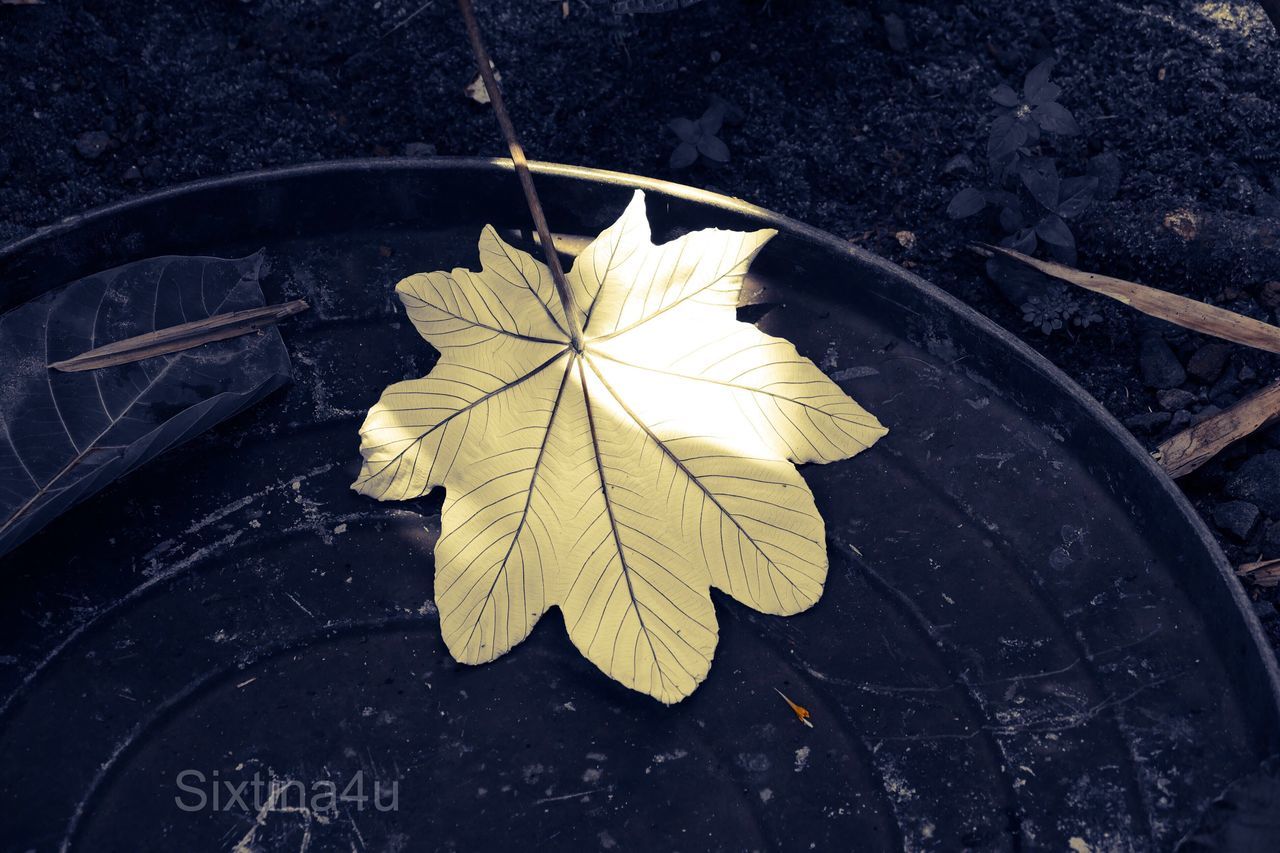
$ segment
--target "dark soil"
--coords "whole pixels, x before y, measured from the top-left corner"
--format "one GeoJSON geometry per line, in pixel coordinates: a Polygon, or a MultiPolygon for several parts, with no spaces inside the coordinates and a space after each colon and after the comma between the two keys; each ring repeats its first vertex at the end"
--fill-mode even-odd
{"type": "MultiPolygon", "coordinates": [[[[951,222],[944,208],[963,185],[986,186],[985,145],[989,88],[1004,80],[1015,85],[1040,58],[1057,57],[1056,79],[1085,132],[1062,149],[1063,168],[1078,170],[1092,153],[1113,152],[1124,167],[1118,193],[1076,227],[1081,266],[1140,281],[1273,321],[1280,296],[1280,40],[1259,8],[1245,1],[1057,0],[973,3],[831,0],[752,2],[713,0],[663,15],[615,17],[607,0],[481,0],[479,11],[526,149],[537,158],[660,176],[739,196],[833,232],[915,270],[1021,336],[1083,385],[1151,447],[1174,431],[1280,376],[1280,360],[1236,347],[1204,350],[1207,340],[1098,302],[1102,322],[1043,335],[990,283],[965,243],[1001,235],[982,221],[951,222]],[[672,171],[670,119],[699,116],[714,94],[742,108],[744,120],[722,132],[732,162],[672,171]]],[[[216,3],[90,2],[0,7],[0,242],[96,205],[195,178],[318,159],[414,154],[503,155],[492,114],[462,92],[475,73],[455,5],[449,0],[222,0],[216,3]]],[[[1279,427],[1235,447],[1182,483],[1234,563],[1280,554],[1280,440],[1279,427]]],[[[1275,591],[1250,590],[1259,614],[1280,648],[1275,591]]]]}

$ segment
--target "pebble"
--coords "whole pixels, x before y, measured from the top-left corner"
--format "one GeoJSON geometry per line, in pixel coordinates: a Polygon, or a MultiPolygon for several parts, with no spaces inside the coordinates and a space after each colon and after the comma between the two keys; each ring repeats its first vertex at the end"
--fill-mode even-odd
{"type": "Polygon", "coordinates": [[[1260,300],[1266,305],[1273,308],[1280,307],[1280,281],[1268,281],[1262,285],[1260,293],[1260,300]]]}
{"type": "Polygon", "coordinates": [[[1262,545],[1268,553],[1274,553],[1280,550],[1280,522],[1272,522],[1267,525],[1264,533],[1262,545]]]}
{"type": "Polygon", "coordinates": [[[111,140],[109,135],[103,130],[86,132],[79,135],[75,142],[75,148],[80,155],[89,160],[94,160],[101,156],[109,147],[111,140]]]}
{"type": "Polygon", "coordinates": [[[1187,408],[1195,401],[1195,395],[1185,389],[1176,388],[1158,391],[1157,398],[1161,407],[1169,412],[1187,408]]]}
{"type": "Polygon", "coordinates": [[[1260,512],[1257,506],[1246,501],[1236,500],[1220,504],[1213,512],[1213,520],[1219,528],[1231,534],[1239,540],[1245,540],[1253,530],[1260,516],[1260,512]]]}
{"type": "Polygon", "coordinates": [[[1182,365],[1163,338],[1155,334],[1149,334],[1142,339],[1139,362],[1140,370],[1144,383],[1151,387],[1159,389],[1170,389],[1182,385],[1186,378],[1186,373],[1182,365]]]}
{"type": "Polygon", "coordinates": [[[1254,601],[1253,606],[1260,621],[1264,623],[1275,620],[1280,619],[1280,611],[1277,611],[1276,606],[1273,602],[1267,601],[1254,601]]]}
{"type": "MultiPolygon", "coordinates": [[[[1247,460],[1227,483],[1225,491],[1231,497],[1256,503],[1266,510],[1269,515],[1274,516],[1280,515],[1280,451],[1268,450],[1247,460]]],[[[1270,536],[1275,525],[1267,530],[1270,536]]]]}
{"type": "Polygon", "coordinates": [[[1190,425],[1192,420],[1192,414],[1186,409],[1177,411],[1173,415],[1170,424],[1170,428],[1174,430],[1180,430],[1184,429],[1190,425]]]}
{"type": "Polygon", "coordinates": [[[1170,423],[1172,416],[1170,412],[1164,411],[1154,411],[1141,413],[1127,418],[1124,422],[1125,426],[1133,430],[1138,430],[1146,432],[1153,432],[1170,423]]]}
{"type": "Polygon", "coordinates": [[[422,142],[411,142],[404,145],[404,154],[408,157],[424,157],[435,156],[437,152],[437,147],[433,144],[422,142]]]}
{"type": "Polygon", "coordinates": [[[1239,389],[1240,385],[1233,368],[1228,368],[1208,391],[1208,396],[1216,401],[1224,401],[1228,404],[1232,403],[1239,389]]]}
{"type": "Polygon", "coordinates": [[[1214,342],[1205,345],[1196,350],[1187,363],[1187,372],[1203,382],[1209,383],[1217,379],[1225,366],[1230,353],[1230,346],[1223,343],[1214,342]]]}
{"type": "Polygon", "coordinates": [[[1213,403],[1205,406],[1199,411],[1192,416],[1191,423],[1193,426],[1197,425],[1214,416],[1221,413],[1222,409],[1213,403]]]}

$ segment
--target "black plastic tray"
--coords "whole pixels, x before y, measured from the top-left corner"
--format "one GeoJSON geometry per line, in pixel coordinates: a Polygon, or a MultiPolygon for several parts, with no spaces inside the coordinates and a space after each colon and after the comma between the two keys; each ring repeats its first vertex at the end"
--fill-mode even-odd
{"type": "Polygon", "coordinates": [[[167,252],[235,257],[265,246],[267,299],[308,298],[315,310],[284,327],[296,384],[82,504],[4,560],[0,614],[0,839],[5,849],[228,850],[241,841],[267,849],[586,849],[655,850],[1021,848],[1168,849],[1216,793],[1280,748],[1280,678],[1256,622],[1214,542],[1176,489],[1100,406],[1025,345],[915,276],[826,234],[730,198],[648,179],[556,165],[535,166],[553,229],[591,235],[618,215],[635,186],[646,189],[657,236],[707,226],[780,229],[757,262],[763,328],[790,338],[892,429],[885,441],[850,462],[804,469],[828,526],[832,570],[824,598],[811,612],[788,619],[763,616],[718,597],[721,637],[711,676],[690,700],[669,708],[610,682],[573,650],[554,611],[515,651],[487,667],[460,667],[443,650],[431,594],[439,495],[404,504],[376,504],[347,489],[358,467],[357,424],[386,383],[426,373],[434,360],[391,296],[403,274],[475,263],[479,226],[523,227],[527,217],[514,176],[503,162],[441,159],[320,164],[193,184],[69,220],[0,251],[3,308],[92,271],[167,252]],[[295,780],[275,809],[254,809],[254,780],[295,780]],[[799,725],[774,688],[813,710],[814,729],[799,725]],[[326,780],[349,796],[328,806],[326,780]]]}

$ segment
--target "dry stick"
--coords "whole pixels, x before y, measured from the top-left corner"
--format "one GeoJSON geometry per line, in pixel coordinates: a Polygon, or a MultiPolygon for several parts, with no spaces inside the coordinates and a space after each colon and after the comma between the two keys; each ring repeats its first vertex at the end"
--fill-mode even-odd
{"type": "Polygon", "coordinates": [[[1038,259],[1004,247],[980,244],[983,249],[1009,257],[1048,275],[1116,300],[1149,315],[1198,332],[1269,352],[1280,354],[1280,328],[1231,311],[1154,288],[1112,277],[1084,272],[1062,264],[1038,259]]]}
{"type": "Polygon", "coordinates": [[[543,210],[539,200],[525,156],[508,113],[499,87],[494,75],[491,61],[484,45],[470,0],[458,0],[473,51],[499,125],[506,141],[531,214],[569,326],[568,332],[575,350],[582,351],[582,331],[572,293],[554,246],[543,210]]]}
{"type": "MultiPolygon", "coordinates": [[[[1121,279],[1081,271],[1058,263],[1037,259],[1011,249],[980,243],[975,249],[987,253],[1000,253],[1051,276],[1119,301],[1147,314],[1205,334],[1274,353],[1280,353],[1280,328],[1231,311],[1121,279]]],[[[1230,444],[1274,421],[1280,414],[1280,381],[1161,443],[1154,455],[1166,472],[1175,479],[1192,473],[1230,444]]]]}
{"type": "Polygon", "coordinates": [[[1273,422],[1280,414],[1280,382],[1275,382],[1195,426],[1176,434],[1159,445],[1155,454],[1157,461],[1173,479],[1179,478],[1192,473],[1232,443],[1273,422]]]}
{"type": "Polygon", "coordinates": [[[204,344],[228,339],[250,333],[308,309],[308,305],[303,299],[289,302],[221,314],[110,343],[65,360],[48,364],[49,368],[65,372],[78,372],[135,362],[145,359],[190,349],[204,344]]]}
{"type": "Polygon", "coordinates": [[[1248,580],[1262,587],[1280,586],[1280,559],[1265,559],[1240,565],[1236,570],[1236,575],[1243,580],[1248,580]]]}

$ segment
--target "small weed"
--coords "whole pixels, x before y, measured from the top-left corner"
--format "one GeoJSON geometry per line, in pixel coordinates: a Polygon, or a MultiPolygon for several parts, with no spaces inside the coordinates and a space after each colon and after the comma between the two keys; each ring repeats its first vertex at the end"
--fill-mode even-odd
{"type": "Polygon", "coordinates": [[[1023,319],[1047,336],[1069,324],[1081,328],[1102,322],[1103,318],[1095,303],[1081,298],[1064,286],[1052,285],[1036,295],[1030,297],[1021,307],[1023,319]]]}
{"type": "Polygon", "coordinates": [[[718,136],[724,123],[736,124],[741,121],[742,112],[724,99],[713,96],[709,106],[701,117],[695,121],[685,118],[674,119],[667,125],[679,140],[669,159],[669,166],[673,169],[684,169],[694,164],[700,156],[717,165],[727,163],[730,159],[729,148],[718,136]]]}
{"type": "MultiPolygon", "coordinates": [[[[1063,178],[1059,172],[1057,139],[1081,135],[1081,129],[1072,112],[1058,101],[1063,89],[1050,79],[1055,61],[1046,60],[1027,72],[1020,93],[1004,83],[991,90],[992,109],[986,147],[991,186],[987,188],[965,187],[953,197],[946,212],[954,219],[964,219],[986,211],[1002,237],[998,243],[1029,255],[1042,251],[1054,260],[1073,265],[1077,259],[1076,240],[1069,223],[1080,218],[1098,201],[1110,199],[1118,182],[1119,164],[1114,155],[1104,153],[1091,158],[1085,174],[1063,178]]],[[[1081,314],[1077,308],[1065,314],[1056,309],[1060,300],[1044,295],[1040,286],[1030,288],[1027,270],[1014,262],[999,257],[987,262],[988,275],[1015,304],[1023,308],[1025,317],[1047,334],[1071,321],[1083,327],[1100,319],[1094,310],[1081,314]]]]}

